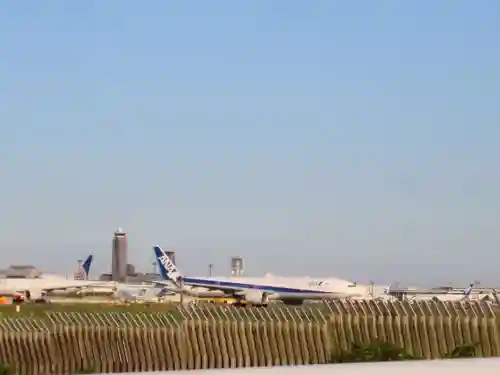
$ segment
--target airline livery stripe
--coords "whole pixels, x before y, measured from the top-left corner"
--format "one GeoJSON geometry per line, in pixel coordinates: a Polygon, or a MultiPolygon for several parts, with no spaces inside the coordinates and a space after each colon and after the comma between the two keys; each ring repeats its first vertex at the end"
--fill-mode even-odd
{"type": "Polygon", "coordinates": [[[238,290],[243,289],[257,289],[262,291],[282,293],[310,294],[312,293],[319,294],[326,294],[331,293],[326,291],[318,290],[300,289],[287,287],[277,286],[263,285],[243,283],[229,281],[202,279],[184,277],[184,284],[197,287],[222,288],[238,290]]]}

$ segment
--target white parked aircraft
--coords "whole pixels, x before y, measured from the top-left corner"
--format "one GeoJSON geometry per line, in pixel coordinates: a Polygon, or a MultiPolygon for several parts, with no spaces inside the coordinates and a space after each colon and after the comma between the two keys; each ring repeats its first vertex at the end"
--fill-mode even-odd
{"type": "Polygon", "coordinates": [[[80,272],[74,280],[65,279],[65,278],[53,275],[43,275],[37,278],[0,278],[0,296],[5,297],[20,298],[26,300],[38,301],[43,300],[47,293],[59,291],[67,291],[71,289],[82,289],[91,286],[101,286],[106,284],[98,281],[89,281],[87,280],[92,262],[93,256],[90,254],[82,264],[80,272]]]}
{"type": "Polygon", "coordinates": [[[243,302],[261,306],[267,305],[270,300],[279,300],[287,304],[301,305],[305,300],[321,300],[368,296],[368,288],[336,278],[316,279],[305,277],[297,278],[272,276],[256,278],[240,277],[184,277],[160,246],[153,246],[160,273],[164,281],[155,281],[156,284],[164,285],[168,289],[194,297],[228,297],[237,299],[237,305],[243,302]],[[206,291],[199,291],[193,288],[204,288],[206,291]]]}
{"type": "Polygon", "coordinates": [[[384,293],[389,296],[393,297],[400,300],[405,300],[409,297],[418,297],[421,299],[439,297],[450,300],[454,300],[469,299],[474,290],[474,285],[472,282],[468,287],[462,290],[455,288],[442,287],[422,289],[414,288],[396,288],[390,285],[385,289],[384,293]]]}
{"type": "Polygon", "coordinates": [[[105,285],[105,283],[97,281],[77,280],[69,280],[53,278],[47,279],[40,278],[40,279],[5,278],[0,280],[0,296],[7,297],[22,297],[26,299],[35,301],[42,300],[48,292],[60,290],[65,290],[77,288],[84,288],[92,286],[98,286],[105,285]]]}

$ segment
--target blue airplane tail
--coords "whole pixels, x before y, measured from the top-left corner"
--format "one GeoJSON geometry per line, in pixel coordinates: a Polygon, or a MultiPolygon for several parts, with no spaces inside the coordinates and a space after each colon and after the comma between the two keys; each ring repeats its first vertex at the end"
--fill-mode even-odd
{"type": "Polygon", "coordinates": [[[162,250],[159,246],[155,246],[154,249],[155,256],[157,267],[158,265],[159,273],[160,275],[163,280],[169,280],[169,278],[165,269],[165,268],[160,260],[163,255],[163,251],[162,250]]]}
{"type": "Polygon", "coordinates": [[[163,280],[172,280],[175,284],[181,275],[176,266],[168,256],[162,249],[159,245],[154,246],[154,251],[160,275],[163,280]]]}
{"type": "Polygon", "coordinates": [[[86,259],[84,262],[79,261],[79,267],[74,276],[75,280],[88,280],[90,269],[93,260],[93,256],[91,253],[86,259]]]}
{"type": "Polygon", "coordinates": [[[472,283],[463,291],[464,295],[468,297],[469,296],[470,296],[472,292],[474,287],[474,283],[472,283]]]}
{"type": "Polygon", "coordinates": [[[93,256],[91,253],[84,262],[82,266],[83,270],[84,273],[86,278],[88,278],[90,271],[91,265],[93,260],[93,256]]]}

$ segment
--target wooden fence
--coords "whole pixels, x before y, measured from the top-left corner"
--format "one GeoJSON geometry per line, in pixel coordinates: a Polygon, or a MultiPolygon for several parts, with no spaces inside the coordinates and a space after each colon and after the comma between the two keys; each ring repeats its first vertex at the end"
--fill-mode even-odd
{"type": "Polygon", "coordinates": [[[363,301],[339,301],[300,307],[239,308],[227,306],[212,306],[180,307],[177,314],[157,313],[90,313],[49,313],[43,317],[21,318],[7,317],[0,319],[0,362],[12,366],[18,374],[66,374],[82,372],[121,372],[279,365],[326,363],[343,351],[349,351],[353,343],[364,344],[376,341],[389,342],[420,358],[439,358],[462,344],[474,344],[478,356],[500,356],[500,339],[496,310],[485,302],[388,302],[367,300],[363,301]]]}

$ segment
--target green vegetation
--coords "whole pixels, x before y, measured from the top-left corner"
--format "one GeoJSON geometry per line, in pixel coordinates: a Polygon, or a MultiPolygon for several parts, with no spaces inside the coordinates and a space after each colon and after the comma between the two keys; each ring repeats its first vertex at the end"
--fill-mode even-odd
{"type": "Polygon", "coordinates": [[[18,330],[34,329],[28,327],[53,327],[53,324],[62,324],[96,326],[155,326],[170,325],[174,321],[180,321],[184,318],[175,304],[142,304],[120,305],[90,304],[76,303],[74,304],[23,304],[17,313],[15,305],[0,305],[0,326],[4,328],[18,330]],[[12,318],[19,323],[9,322],[12,318]],[[19,328],[20,324],[25,328],[19,328]]]}
{"type": "Polygon", "coordinates": [[[91,366],[91,367],[84,368],[80,370],[75,372],[74,374],[92,374],[97,373],[97,372],[95,368],[91,366]]]}
{"type": "MultiPolygon", "coordinates": [[[[358,344],[353,344],[350,351],[340,353],[331,357],[329,363],[365,362],[397,361],[406,360],[414,360],[423,359],[412,355],[403,349],[387,342],[382,342],[376,341],[371,343],[362,345],[358,344]]],[[[450,353],[446,353],[442,359],[463,358],[476,357],[475,345],[469,344],[456,346],[450,353]]]]}
{"type": "Polygon", "coordinates": [[[445,354],[444,358],[467,358],[476,357],[476,345],[468,344],[463,344],[465,345],[460,345],[454,348],[454,350],[449,353],[445,354]]]}
{"type": "Polygon", "coordinates": [[[20,307],[20,312],[16,312],[16,305],[0,305],[0,316],[27,317],[38,317],[43,318],[47,313],[56,312],[63,312],[68,313],[72,312],[79,313],[90,312],[94,313],[103,312],[126,312],[135,313],[156,312],[175,313],[177,310],[177,305],[173,303],[163,303],[165,304],[151,303],[122,305],[99,303],[53,303],[49,304],[22,304],[20,307]]]}
{"type": "Polygon", "coordinates": [[[361,362],[372,362],[387,361],[410,360],[417,359],[403,349],[396,346],[390,343],[384,342],[378,342],[376,341],[368,344],[353,344],[350,351],[340,353],[340,354],[331,356],[329,363],[361,362]]]}
{"type": "Polygon", "coordinates": [[[15,373],[11,367],[10,366],[6,364],[1,364],[0,362],[0,375],[13,375],[15,373]]]}

